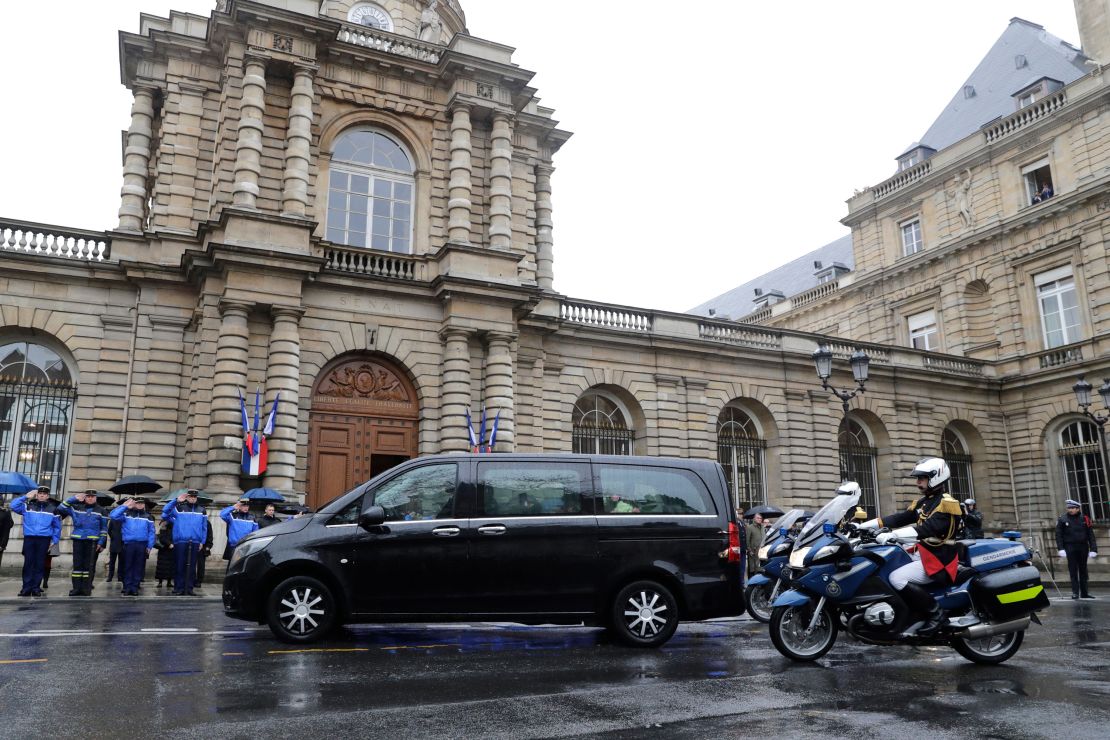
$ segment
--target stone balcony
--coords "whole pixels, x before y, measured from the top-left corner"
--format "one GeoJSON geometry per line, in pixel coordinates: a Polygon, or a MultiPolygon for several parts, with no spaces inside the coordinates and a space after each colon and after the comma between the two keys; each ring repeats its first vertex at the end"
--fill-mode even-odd
{"type": "Polygon", "coordinates": [[[106,233],[73,229],[66,227],[19,221],[0,218],[0,255],[15,254],[50,258],[72,262],[99,263],[111,260],[112,239],[106,233]]]}

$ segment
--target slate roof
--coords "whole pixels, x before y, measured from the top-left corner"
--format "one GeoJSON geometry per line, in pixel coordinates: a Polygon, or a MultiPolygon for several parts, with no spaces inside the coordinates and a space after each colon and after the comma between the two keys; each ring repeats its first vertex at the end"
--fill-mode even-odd
{"type": "Polygon", "coordinates": [[[1006,29],[920,140],[921,144],[939,151],[975,132],[993,120],[1012,114],[1017,110],[1012,95],[1044,77],[1057,80],[1066,85],[1090,72],[1091,68],[1083,63],[1087,58],[1076,48],[1049,33],[1042,26],[1014,17],[1006,29]],[[964,96],[967,87],[975,91],[971,98],[964,96]],[[1024,57],[1025,66],[1018,67],[1018,56],[1024,57]]]}
{"type": "Polygon", "coordinates": [[[709,316],[709,309],[714,309],[717,318],[728,317],[738,319],[756,310],[754,290],[758,288],[766,292],[773,290],[781,291],[788,298],[818,286],[814,261],[820,261],[825,268],[837,261],[850,269],[855,269],[851,235],[849,234],[733,289],[689,310],[691,314],[709,316]]]}

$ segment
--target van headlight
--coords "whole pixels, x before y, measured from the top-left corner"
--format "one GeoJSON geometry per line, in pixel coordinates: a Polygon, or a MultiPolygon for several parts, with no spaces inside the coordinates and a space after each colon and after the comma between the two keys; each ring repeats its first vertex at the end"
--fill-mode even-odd
{"type": "Polygon", "coordinates": [[[266,548],[275,538],[275,536],[266,536],[268,537],[250,538],[236,546],[229,564],[229,569],[243,559],[266,548]]]}
{"type": "Polygon", "coordinates": [[[791,552],[789,559],[789,564],[791,567],[801,569],[805,567],[805,560],[811,549],[811,547],[803,547],[805,548],[796,549],[791,552]]]}

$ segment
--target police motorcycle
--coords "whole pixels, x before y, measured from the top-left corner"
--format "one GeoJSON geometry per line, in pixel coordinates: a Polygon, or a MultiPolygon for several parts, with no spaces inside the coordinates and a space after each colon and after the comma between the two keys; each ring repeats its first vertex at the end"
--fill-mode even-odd
{"type": "Polygon", "coordinates": [[[793,509],[784,514],[776,523],[765,531],[758,552],[761,569],[749,579],[744,594],[746,610],[753,619],[767,624],[771,618],[772,604],[782,589],[780,577],[781,570],[785,566],[796,535],[795,526],[811,517],[812,513],[799,509],[793,509]]]}
{"type": "Polygon", "coordinates": [[[857,546],[836,531],[843,518],[859,502],[859,484],[848,482],[840,488],[846,494],[834,498],[814,516],[799,535],[780,577],[792,588],[775,599],[769,629],[772,641],[781,654],[797,661],[815,661],[833,648],[840,628],[864,643],[879,645],[949,645],[969,661],[982,664],[1000,664],[1016,654],[1031,621],[1041,624],[1035,613],[1050,605],[1037,569],[1031,565],[1032,553],[1017,539],[1021,533],[1007,531],[1006,538],[960,541],[960,563],[954,585],[933,587],[930,592],[948,616],[947,624],[928,638],[914,634],[922,623],[888,581],[891,573],[913,559],[893,538],[879,545],[875,531],[848,525],[862,537],[857,546]]]}

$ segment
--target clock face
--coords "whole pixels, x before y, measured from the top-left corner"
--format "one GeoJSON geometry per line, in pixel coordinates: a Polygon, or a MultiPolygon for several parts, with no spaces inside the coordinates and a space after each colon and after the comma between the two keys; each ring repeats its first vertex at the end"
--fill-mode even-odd
{"type": "Polygon", "coordinates": [[[350,21],[357,24],[388,31],[393,31],[393,23],[391,18],[387,12],[377,6],[371,5],[361,5],[351,9],[348,17],[350,21]]]}

